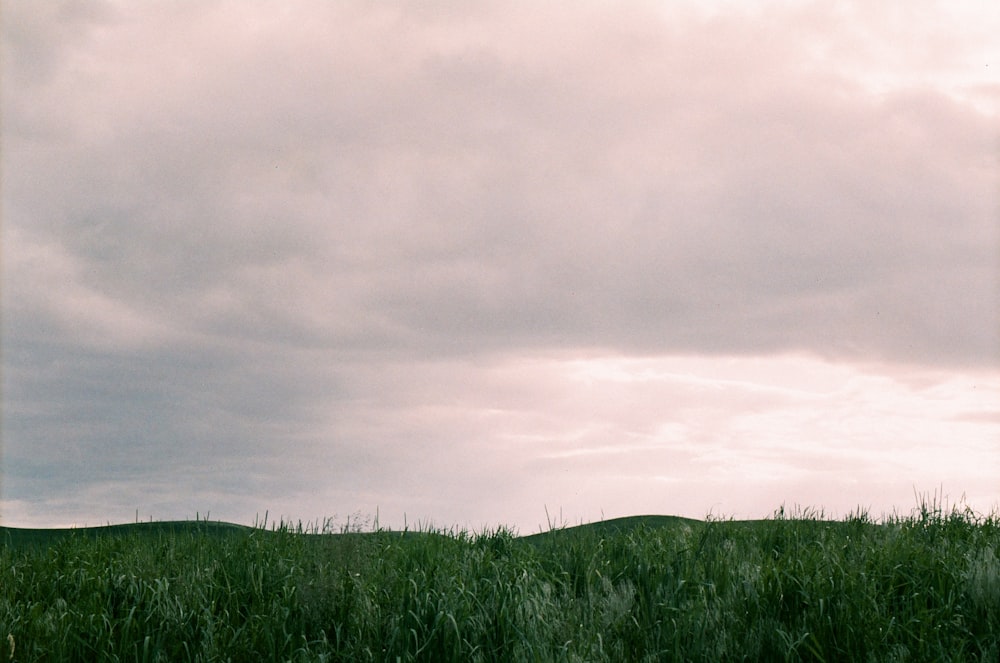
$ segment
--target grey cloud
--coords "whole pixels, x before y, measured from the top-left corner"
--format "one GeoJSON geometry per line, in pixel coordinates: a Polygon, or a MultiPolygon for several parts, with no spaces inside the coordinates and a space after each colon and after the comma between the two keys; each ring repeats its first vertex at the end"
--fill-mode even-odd
{"type": "MultiPolygon", "coordinates": [[[[864,71],[891,71],[910,60],[854,25],[857,10],[767,8],[731,13],[640,4],[619,8],[485,4],[58,4],[14,2],[4,7],[4,429],[18,487],[42,472],[30,459],[36,447],[87,458],[95,482],[152,463],[194,469],[200,454],[209,467],[241,454],[262,477],[297,473],[284,448],[337,448],[329,474],[363,492],[351,468],[405,484],[414,463],[435,477],[442,449],[464,449],[483,423],[423,406],[456,398],[449,390],[412,405],[412,382],[452,382],[421,362],[474,362],[578,350],[648,356],[671,354],[720,355],[797,352],[839,359],[952,367],[995,366],[999,358],[996,116],[931,76],[898,89],[875,89],[864,71]],[[426,461],[401,460],[394,452],[430,446],[426,461]],[[448,432],[427,433],[440,415],[448,432]]],[[[966,61],[957,53],[940,72],[953,72],[966,61]]],[[[476,460],[472,451],[454,455],[456,465],[476,460]]]]}
{"type": "MultiPolygon", "coordinates": [[[[40,224],[89,261],[94,286],[127,301],[154,300],[175,318],[204,292],[261,294],[240,306],[247,327],[259,328],[248,309],[269,311],[272,324],[331,334],[329,317],[371,318],[377,342],[460,334],[476,345],[586,344],[660,351],[753,351],[808,347],[818,329],[840,328],[844,344],[863,354],[917,361],[992,362],[995,313],[976,325],[995,277],[995,224],[980,201],[992,196],[988,140],[994,134],[989,120],[934,93],[897,95],[877,103],[844,79],[803,71],[789,61],[789,46],[749,47],[772,28],[747,31],[734,23],[691,23],[686,31],[657,33],[619,18],[612,27],[645,37],[628,50],[595,23],[580,22],[558,31],[563,43],[527,46],[528,56],[510,52],[518,33],[485,32],[485,44],[441,46],[427,26],[325,9],[317,22],[330,32],[283,21],[295,34],[267,28],[231,33],[229,50],[206,40],[226,19],[219,11],[200,18],[208,27],[167,26],[189,49],[179,57],[170,42],[147,57],[196,75],[170,80],[154,96],[107,108],[116,131],[95,133],[92,117],[80,117],[81,140],[68,151],[36,157],[59,179],[12,178],[13,207],[24,198],[53,200],[40,224]],[[304,280],[316,286],[299,298],[282,283],[304,280]],[[364,41],[394,43],[389,55],[369,50],[364,41]],[[919,281],[929,266],[936,271],[934,291],[919,281]],[[304,321],[302,298],[315,301],[316,315],[304,321]]],[[[109,102],[126,95],[135,76],[121,63],[128,50],[109,54],[109,102]]],[[[9,143],[30,160],[39,152],[13,137],[9,143]]]]}
{"type": "Polygon", "coordinates": [[[100,0],[93,2],[81,2],[73,0],[58,0],[42,4],[22,2],[5,3],[2,16],[4,31],[4,51],[7,73],[15,78],[18,83],[32,85],[46,81],[63,63],[64,58],[76,48],[91,43],[93,28],[104,23],[114,16],[113,4],[100,0]]]}

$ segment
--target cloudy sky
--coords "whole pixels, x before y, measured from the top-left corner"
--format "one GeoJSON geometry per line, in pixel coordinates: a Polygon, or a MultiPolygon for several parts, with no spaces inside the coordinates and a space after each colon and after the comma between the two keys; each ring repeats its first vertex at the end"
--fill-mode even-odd
{"type": "Polygon", "coordinates": [[[910,512],[918,494],[937,493],[986,513],[1000,506],[1000,35],[1000,7],[992,0],[893,2],[556,1],[552,2],[4,1],[2,19],[2,523],[17,526],[63,526],[202,516],[247,523],[264,514],[306,521],[378,514],[382,526],[508,524],[527,534],[554,517],[570,523],[638,513],[762,517],[784,504],[822,508],[829,514],[910,512]]]}

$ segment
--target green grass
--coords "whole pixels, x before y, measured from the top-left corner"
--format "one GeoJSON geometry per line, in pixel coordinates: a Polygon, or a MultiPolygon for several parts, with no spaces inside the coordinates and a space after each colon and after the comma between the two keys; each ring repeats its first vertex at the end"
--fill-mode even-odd
{"type": "Polygon", "coordinates": [[[924,505],[912,515],[874,521],[862,512],[836,522],[808,512],[749,522],[647,516],[615,520],[518,537],[505,528],[476,533],[461,531],[315,533],[321,529],[282,524],[269,530],[216,523],[151,523],[80,530],[0,530],[0,661],[8,659],[6,634],[13,636],[15,661],[972,661],[1000,661],[1000,518],[924,505]]]}

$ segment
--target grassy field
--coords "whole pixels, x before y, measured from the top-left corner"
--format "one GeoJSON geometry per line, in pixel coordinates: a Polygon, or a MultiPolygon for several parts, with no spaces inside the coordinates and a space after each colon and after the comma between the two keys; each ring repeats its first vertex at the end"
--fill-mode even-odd
{"type": "Polygon", "coordinates": [[[80,530],[0,530],[0,661],[985,661],[1000,662],[1000,518],[924,505],[910,516],[872,520],[863,513],[833,523],[807,511],[760,521],[703,521],[651,516],[621,519],[520,537],[505,529],[475,533],[460,531],[316,533],[302,527],[250,528],[220,523],[149,523],[80,530]]]}

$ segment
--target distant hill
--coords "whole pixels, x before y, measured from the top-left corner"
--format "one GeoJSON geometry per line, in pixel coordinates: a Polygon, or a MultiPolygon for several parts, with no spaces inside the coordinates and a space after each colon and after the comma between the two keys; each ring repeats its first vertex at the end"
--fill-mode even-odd
{"type": "MultiPolygon", "coordinates": [[[[197,535],[220,536],[245,535],[259,532],[267,535],[284,532],[298,533],[311,537],[328,536],[345,537],[378,535],[383,536],[396,535],[409,537],[428,534],[447,536],[449,531],[396,531],[329,533],[323,534],[281,525],[269,529],[216,521],[187,521],[144,522],[79,528],[39,529],[0,527],[0,544],[14,547],[47,546],[65,537],[83,537],[87,538],[133,536],[190,536],[197,535]]],[[[705,526],[706,521],[670,515],[636,515],[570,526],[554,526],[549,530],[515,537],[520,540],[535,544],[554,539],[566,537],[599,538],[627,534],[635,531],[685,527],[692,529],[705,526]]],[[[736,525],[755,526],[770,521],[732,521],[736,525]]],[[[814,526],[836,525],[836,522],[813,520],[814,526]]]]}
{"type": "Polygon", "coordinates": [[[648,529],[673,528],[686,526],[692,528],[705,524],[700,520],[668,515],[639,515],[611,519],[590,523],[564,527],[557,527],[550,530],[520,537],[521,539],[533,542],[541,541],[554,536],[591,536],[599,538],[605,536],[618,535],[642,529],[648,529]]]}
{"type": "Polygon", "coordinates": [[[222,537],[240,535],[258,535],[269,536],[289,533],[318,538],[329,536],[344,538],[376,536],[383,537],[446,536],[447,532],[409,530],[405,531],[382,530],[374,532],[361,532],[357,531],[320,533],[301,526],[282,524],[266,527],[255,527],[219,521],[182,521],[144,522],[77,528],[62,528],[40,529],[5,527],[0,526],[0,544],[16,548],[48,546],[68,537],[84,537],[90,539],[109,537],[131,537],[152,538],[162,536],[203,536],[222,537]]]}
{"type": "Polygon", "coordinates": [[[46,546],[66,537],[79,537],[94,538],[108,536],[191,535],[202,534],[221,536],[253,531],[252,527],[223,522],[197,521],[165,521],[163,522],[144,522],[91,527],[40,529],[5,527],[0,527],[0,544],[16,547],[35,546],[46,546]]]}

